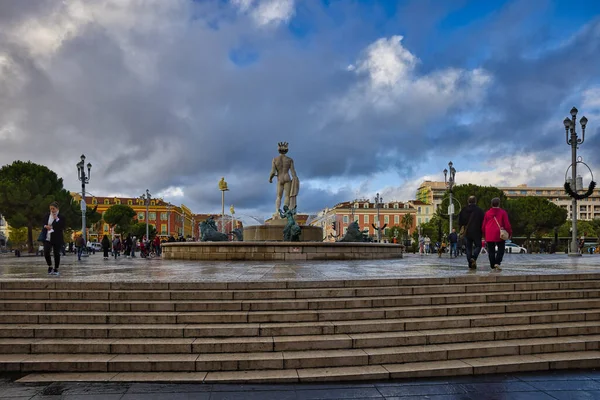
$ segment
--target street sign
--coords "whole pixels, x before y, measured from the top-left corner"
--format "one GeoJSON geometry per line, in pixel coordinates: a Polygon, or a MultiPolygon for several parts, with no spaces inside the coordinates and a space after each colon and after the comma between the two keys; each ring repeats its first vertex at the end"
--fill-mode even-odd
{"type": "Polygon", "coordinates": [[[454,214],[454,210],[455,210],[454,204],[450,204],[448,207],[448,213],[449,215],[453,215],[454,214]]]}

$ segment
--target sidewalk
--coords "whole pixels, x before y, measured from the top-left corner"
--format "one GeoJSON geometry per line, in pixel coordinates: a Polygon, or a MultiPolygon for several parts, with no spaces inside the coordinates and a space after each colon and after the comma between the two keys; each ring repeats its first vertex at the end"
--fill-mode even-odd
{"type": "Polygon", "coordinates": [[[186,399],[209,400],[298,400],[337,399],[436,400],[547,400],[600,399],[600,372],[593,370],[557,371],[545,373],[526,373],[506,375],[491,375],[460,377],[362,383],[304,384],[272,385],[222,384],[222,385],[174,383],[77,383],[21,384],[14,382],[15,376],[0,376],[0,399],[29,399],[44,400],[57,399],[80,400],[147,400],[162,399],[175,400],[186,399]]]}

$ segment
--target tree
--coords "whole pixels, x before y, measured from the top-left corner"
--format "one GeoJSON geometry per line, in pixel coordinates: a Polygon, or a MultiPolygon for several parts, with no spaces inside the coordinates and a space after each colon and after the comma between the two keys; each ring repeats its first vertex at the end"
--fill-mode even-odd
{"type": "Polygon", "coordinates": [[[126,205],[116,204],[107,209],[103,217],[104,221],[112,227],[114,227],[116,232],[120,234],[125,234],[129,232],[133,223],[133,219],[136,213],[132,208],[126,205]]]}
{"type": "MultiPolygon", "coordinates": [[[[130,231],[132,234],[138,238],[141,238],[146,235],[146,224],[144,223],[137,223],[132,226],[130,231]]],[[[149,240],[153,240],[156,235],[157,235],[157,231],[155,227],[153,225],[149,224],[149,230],[148,228],[149,236],[149,240]]]]}
{"type": "Polygon", "coordinates": [[[27,243],[28,230],[25,226],[20,228],[12,228],[9,234],[9,238],[8,240],[12,247],[16,248],[20,248],[27,243]]]}
{"type": "Polygon", "coordinates": [[[526,196],[508,201],[505,205],[507,210],[513,231],[513,236],[525,236],[528,240],[533,236],[541,236],[564,224],[567,216],[567,210],[564,209],[549,201],[548,199],[534,196],[526,196]]]}
{"type": "Polygon", "coordinates": [[[394,236],[401,237],[405,237],[406,233],[405,229],[397,225],[393,226],[385,229],[386,235],[389,241],[392,242],[394,237],[394,236]]]}
{"type": "MultiPolygon", "coordinates": [[[[470,196],[476,196],[477,200],[477,204],[481,209],[486,210],[491,207],[491,200],[496,197],[500,198],[502,204],[506,203],[507,199],[503,191],[495,187],[489,186],[481,186],[473,184],[466,184],[464,185],[457,185],[453,187],[453,196],[455,200],[454,203],[459,202],[461,207],[465,207],[470,196]]],[[[443,200],[443,204],[447,206],[449,203],[448,197],[450,196],[446,193],[443,200]]],[[[456,206],[455,213],[459,212],[459,207],[456,206]]]]}
{"type": "Polygon", "coordinates": [[[27,240],[29,252],[34,252],[33,243],[33,232],[35,227],[36,238],[44,224],[42,220],[48,212],[49,204],[53,201],[59,202],[61,212],[65,217],[67,224],[72,224],[69,220],[72,209],[72,198],[69,192],[63,188],[63,180],[47,167],[30,162],[16,161],[11,164],[0,168],[0,213],[4,215],[8,223],[14,228],[27,228],[27,240]]]}
{"type": "Polygon", "coordinates": [[[401,221],[401,226],[404,228],[405,232],[402,236],[406,238],[413,224],[413,215],[409,213],[402,216],[401,221]]]}

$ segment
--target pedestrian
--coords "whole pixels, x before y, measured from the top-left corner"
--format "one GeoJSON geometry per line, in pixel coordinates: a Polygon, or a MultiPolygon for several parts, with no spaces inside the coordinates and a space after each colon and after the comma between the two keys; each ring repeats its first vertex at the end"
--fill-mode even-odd
{"type": "Polygon", "coordinates": [[[107,235],[104,235],[102,240],[103,258],[107,261],[109,257],[108,254],[110,247],[110,241],[107,235]]]}
{"type": "Polygon", "coordinates": [[[485,214],[481,229],[486,241],[487,248],[490,266],[493,271],[501,271],[501,265],[505,249],[505,241],[512,236],[512,229],[506,211],[500,208],[500,198],[494,198],[491,203],[491,207],[485,214]]]}
{"type": "Polygon", "coordinates": [[[131,251],[132,245],[132,239],[131,234],[130,232],[125,240],[124,247],[125,245],[125,254],[126,258],[130,258],[131,251]]]}
{"type": "Polygon", "coordinates": [[[450,245],[450,258],[454,257],[458,257],[458,236],[454,227],[452,231],[448,237],[448,238],[450,245]]]}
{"type": "Polygon", "coordinates": [[[121,244],[120,238],[117,235],[113,241],[113,248],[114,258],[116,259],[120,256],[121,244]]]}
{"type": "Polygon", "coordinates": [[[132,258],[136,258],[135,253],[135,252],[137,249],[137,237],[135,236],[134,235],[132,239],[131,256],[132,258]]]}
{"type": "Polygon", "coordinates": [[[431,239],[427,236],[429,235],[425,235],[424,242],[425,250],[425,254],[430,254],[431,239]]]}
{"type": "Polygon", "coordinates": [[[463,239],[465,243],[465,250],[469,268],[472,269],[477,269],[477,260],[482,248],[482,232],[481,228],[484,218],[484,213],[482,209],[477,206],[477,200],[475,196],[470,196],[467,201],[468,205],[462,209],[459,215],[459,219],[460,235],[463,239]]]}
{"type": "Polygon", "coordinates": [[[63,235],[65,227],[65,217],[59,214],[59,204],[54,200],[49,206],[49,212],[45,218],[42,232],[40,236],[43,237],[44,255],[48,268],[48,275],[59,275],[60,255],[63,244],[63,235]],[[54,268],[52,268],[52,260],[50,254],[51,250],[54,255],[54,268]]]}
{"type": "Polygon", "coordinates": [[[154,238],[153,243],[154,247],[156,256],[159,257],[161,256],[161,243],[160,238],[158,235],[154,238]]]}
{"type": "Polygon", "coordinates": [[[75,244],[77,251],[78,262],[79,261],[81,261],[81,255],[82,255],[85,244],[85,242],[82,235],[78,235],[76,239],[75,244]]]}

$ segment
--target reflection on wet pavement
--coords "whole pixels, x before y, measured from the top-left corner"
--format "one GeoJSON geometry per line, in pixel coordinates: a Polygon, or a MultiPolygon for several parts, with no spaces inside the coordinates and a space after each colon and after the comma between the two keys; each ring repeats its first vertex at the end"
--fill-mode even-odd
{"type": "MultiPolygon", "coordinates": [[[[92,255],[79,263],[74,255],[63,257],[60,269],[62,275],[58,277],[46,275],[47,267],[42,257],[17,257],[6,255],[0,255],[0,280],[25,279],[49,279],[97,281],[225,281],[330,280],[423,277],[440,277],[464,275],[470,273],[464,257],[454,258],[406,254],[404,259],[384,260],[315,261],[270,261],[243,262],[225,261],[189,261],[154,259],[126,259],[126,258],[103,260],[101,254],[92,255]]],[[[600,255],[586,255],[582,257],[569,257],[565,255],[536,255],[506,254],[503,266],[502,275],[577,273],[600,272],[600,255]]],[[[477,274],[488,274],[490,270],[484,257],[480,257],[477,274]]]]}

